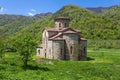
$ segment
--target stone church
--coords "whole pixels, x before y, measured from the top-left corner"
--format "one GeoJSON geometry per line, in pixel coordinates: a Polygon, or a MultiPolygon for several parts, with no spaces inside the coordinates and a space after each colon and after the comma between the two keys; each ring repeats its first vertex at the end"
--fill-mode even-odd
{"type": "Polygon", "coordinates": [[[41,43],[37,49],[37,55],[45,58],[52,59],[67,60],[86,60],[87,58],[87,41],[86,39],[81,37],[81,32],[77,30],[75,30],[69,27],[69,25],[70,19],[64,17],[60,17],[53,20],[55,20],[55,27],[53,28],[48,28],[43,31],[42,38],[42,45],[41,43]]]}

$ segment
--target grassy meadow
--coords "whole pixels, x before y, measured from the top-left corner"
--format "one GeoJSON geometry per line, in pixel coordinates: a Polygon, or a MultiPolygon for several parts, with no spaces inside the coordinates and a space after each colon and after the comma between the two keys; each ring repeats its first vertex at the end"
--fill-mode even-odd
{"type": "Polygon", "coordinates": [[[0,63],[0,80],[120,80],[120,50],[116,49],[102,49],[98,50],[88,50],[88,60],[86,61],[66,61],[54,60],[50,60],[42,59],[36,56],[33,56],[33,59],[30,61],[29,62],[28,70],[24,71],[22,64],[22,62],[17,54],[18,53],[6,53],[5,56],[4,60],[1,60],[0,63]]]}

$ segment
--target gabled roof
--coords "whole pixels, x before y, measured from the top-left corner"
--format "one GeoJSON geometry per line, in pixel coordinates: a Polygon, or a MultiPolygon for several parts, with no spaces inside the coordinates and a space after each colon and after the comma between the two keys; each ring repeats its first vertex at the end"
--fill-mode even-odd
{"type": "Polygon", "coordinates": [[[65,28],[60,28],[62,29],[53,28],[49,28],[45,29],[46,31],[51,32],[61,32],[70,31],[70,30],[74,32],[80,33],[80,31],[79,30],[75,30],[69,27],[65,28]]]}
{"type": "Polygon", "coordinates": [[[63,36],[62,35],[62,33],[58,33],[58,34],[50,38],[55,38],[63,36]]]}
{"type": "Polygon", "coordinates": [[[58,34],[48,39],[53,40],[64,40],[62,37],[63,34],[62,33],[58,33],[58,34]]]}
{"type": "Polygon", "coordinates": [[[69,34],[73,33],[71,34],[80,33],[80,31],[76,30],[74,30],[74,29],[67,27],[69,28],[67,28],[63,30],[60,30],[64,33],[68,34],[71,33],[69,34]]]}
{"type": "Polygon", "coordinates": [[[68,27],[67,28],[63,28],[59,29],[55,28],[51,28],[45,29],[46,31],[51,32],[58,32],[58,34],[55,34],[48,39],[51,40],[64,40],[62,37],[63,34],[75,34],[80,33],[80,31],[72,29],[73,28],[68,27]]]}

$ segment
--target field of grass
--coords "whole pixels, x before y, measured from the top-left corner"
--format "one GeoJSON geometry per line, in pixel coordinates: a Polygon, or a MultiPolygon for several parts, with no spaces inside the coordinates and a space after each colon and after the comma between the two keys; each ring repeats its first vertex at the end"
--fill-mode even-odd
{"type": "Polygon", "coordinates": [[[120,80],[120,50],[110,49],[101,49],[96,51],[88,50],[88,60],[86,61],[69,61],[51,60],[47,60],[41,59],[38,57],[33,57],[34,59],[30,61],[29,62],[29,66],[27,71],[24,71],[23,67],[22,69],[22,62],[18,57],[16,53],[6,53],[5,58],[5,59],[0,61],[0,80],[120,80]]]}

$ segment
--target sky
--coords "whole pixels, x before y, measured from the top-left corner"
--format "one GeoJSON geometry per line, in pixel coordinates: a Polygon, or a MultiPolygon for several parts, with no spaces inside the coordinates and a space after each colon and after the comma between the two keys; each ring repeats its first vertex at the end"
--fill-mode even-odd
{"type": "Polygon", "coordinates": [[[120,0],[0,0],[0,5],[1,9],[0,10],[0,14],[14,14],[19,15],[32,16],[36,14],[43,13],[51,12],[54,13],[64,6],[70,4],[76,5],[84,8],[91,7],[109,7],[114,5],[118,5],[120,4],[120,0]]]}

